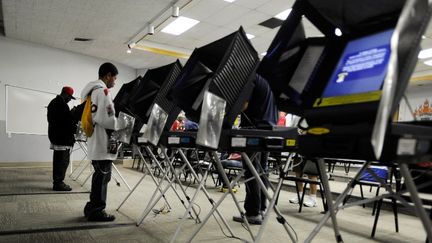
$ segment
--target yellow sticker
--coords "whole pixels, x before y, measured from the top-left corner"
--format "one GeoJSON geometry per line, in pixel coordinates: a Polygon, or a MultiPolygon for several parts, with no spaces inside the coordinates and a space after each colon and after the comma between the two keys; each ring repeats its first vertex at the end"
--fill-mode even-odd
{"type": "Polygon", "coordinates": [[[315,102],[314,103],[313,107],[321,107],[330,106],[341,105],[368,102],[380,100],[382,91],[380,89],[379,91],[375,91],[371,92],[363,93],[348,95],[332,97],[317,98],[315,102]]]}
{"type": "Polygon", "coordinates": [[[319,135],[326,134],[330,132],[331,131],[327,128],[319,127],[314,127],[316,128],[311,128],[306,131],[310,134],[317,135],[319,135]]]}
{"type": "Polygon", "coordinates": [[[286,139],[286,146],[295,146],[296,144],[296,140],[294,139],[286,139]]]}

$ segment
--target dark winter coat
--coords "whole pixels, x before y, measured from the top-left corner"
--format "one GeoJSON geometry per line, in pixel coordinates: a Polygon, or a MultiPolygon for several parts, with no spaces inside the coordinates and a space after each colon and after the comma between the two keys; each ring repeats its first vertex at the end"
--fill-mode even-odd
{"type": "Polygon", "coordinates": [[[68,105],[61,96],[57,95],[48,105],[48,112],[47,116],[48,120],[48,136],[51,143],[55,145],[73,146],[74,142],[75,142],[74,135],[76,131],[76,124],[73,117],[68,105]]]}

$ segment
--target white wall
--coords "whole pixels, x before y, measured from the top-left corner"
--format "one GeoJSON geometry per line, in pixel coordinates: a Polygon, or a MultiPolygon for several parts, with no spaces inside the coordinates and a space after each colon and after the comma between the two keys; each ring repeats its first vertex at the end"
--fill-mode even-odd
{"type": "MultiPolygon", "coordinates": [[[[66,85],[73,87],[75,91],[74,95],[79,96],[82,89],[88,82],[98,79],[98,68],[105,60],[52,48],[21,41],[0,37],[0,162],[14,162],[51,161],[52,153],[49,149],[49,142],[47,136],[33,135],[13,135],[9,139],[5,133],[5,84],[40,90],[50,92],[59,93],[62,87],[66,85]],[[21,144],[26,147],[18,146],[21,144]],[[29,145],[28,141],[32,141],[29,145]]],[[[120,88],[122,84],[133,80],[137,75],[137,71],[133,68],[120,64],[114,63],[119,70],[119,73],[116,85],[111,91],[114,97],[120,88]]]]}

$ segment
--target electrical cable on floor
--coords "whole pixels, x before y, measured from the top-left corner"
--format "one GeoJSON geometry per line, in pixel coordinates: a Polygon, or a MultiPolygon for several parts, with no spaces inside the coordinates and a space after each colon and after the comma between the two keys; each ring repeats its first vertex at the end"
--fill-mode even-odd
{"type": "Polygon", "coordinates": [[[170,210],[167,204],[163,204],[165,205],[159,209],[152,209],[153,214],[154,212],[154,217],[155,217],[160,214],[165,214],[170,213],[170,210]]]}
{"type": "Polygon", "coordinates": [[[221,225],[214,214],[211,215],[213,216],[221,231],[226,238],[235,239],[242,240],[240,241],[245,241],[245,240],[236,236],[230,236],[226,234],[221,225]]]}

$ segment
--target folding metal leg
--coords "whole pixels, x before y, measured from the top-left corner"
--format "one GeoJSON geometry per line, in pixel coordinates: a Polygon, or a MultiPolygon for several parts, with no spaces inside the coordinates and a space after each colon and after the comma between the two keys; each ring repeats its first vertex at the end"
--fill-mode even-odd
{"type": "Polygon", "coordinates": [[[84,157],[77,168],[73,171],[71,175],[72,180],[76,181],[81,175],[84,171],[91,163],[91,161],[89,160],[83,160],[88,157],[88,153],[87,148],[84,144],[86,143],[84,142],[78,142],[78,143],[80,147],[84,153],[85,155],[84,157]],[[73,175],[75,171],[79,171],[75,178],[73,177],[72,176],[73,175]],[[86,163],[81,163],[84,161],[86,163]]]}
{"type": "MultiPolygon", "coordinates": [[[[199,178],[184,153],[181,149],[176,150],[179,152],[182,158],[182,159],[187,165],[192,174],[195,179],[195,180],[199,181],[199,185],[194,194],[189,204],[189,206],[178,226],[170,242],[174,242],[180,232],[181,228],[184,223],[186,219],[187,214],[191,212],[190,211],[193,205],[200,190],[202,190],[205,195],[213,207],[215,206],[214,201],[210,196],[208,192],[204,186],[206,177],[211,167],[211,163],[210,162],[208,166],[203,177],[202,177],[200,181],[199,178]]],[[[235,236],[232,230],[225,219],[216,208],[215,210],[217,214],[220,218],[231,235],[231,236],[235,236]]]]}
{"type": "MultiPolygon", "coordinates": [[[[283,222],[287,222],[286,221],[275,204],[275,202],[277,195],[275,192],[273,197],[272,197],[267,190],[265,185],[261,179],[260,176],[253,165],[251,161],[245,152],[242,152],[242,156],[243,160],[257,181],[259,186],[260,186],[262,191],[267,198],[269,200],[270,200],[273,205],[274,212],[278,215],[278,219],[282,219],[283,222]]],[[[292,242],[296,242],[297,240],[295,235],[291,232],[291,228],[288,227],[287,224],[283,223],[283,225],[290,238],[292,242]]],[[[259,242],[261,240],[263,233],[264,229],[265,228],[261,227],[256,237],[255,242],[259,242]]],[[[268,211],[267,214],[268,216],[268,211]]]]}
{"type": "MultiPolygon", "coordinates": [[[[90,178],[94,172],[92,168],[93,167],[90,167],[91,171],[92,172],[88,174],[84,181],[80,184],[82,188],[90,178]]],[[[90,166],[90,163],[89,164],[90,166]]]]}
{"type": "Polygon", "coordinates": [[[415,205],[414,209],[415,207],[416,212],[420,219],[427,234],[427,235],[429,242],[432,242],[432,225],[428,215],[427,214],[423,206],[423,204],[420,198],[419,197],[417,190],[412,177],[409,171],[408,166],[406,163],[400,163],[400,168],[402,176],[405,178],[405,183],[406,187],[410,194],[411,199],[415,205]]]}
{"type": "MultiPolygon", "coordinates": [[[[158,184],[160,185],[154,190],[154,191],[147,205],[142,214],[142,215],[137,222],[137,226],[142,223],[142,222],[151,210],[159,201],[165,194],[168,190],[168,189],[172,188],[174,192],[185,209],[187,209],[187,207],[177,191],[177,190],[173,185],[174,182],[168,177],[169,170],[166,170],[162,173],[164,173],[160,179],[158,184]],[[162,184],[165,178],[166,180],[167,178],[168,184],[163,190],[161,189],[163,184],[162,184]],[[157,195],[158,190],[160,194],[156,199],[156,195],[157,195]]],[[[186,167],[184,165],[182,168],[186,167]]]]}
{"type": "MultiPolygon", "coordinates": [[[[281,176],[281,178],[279,178],[278,182],[274,191],[273,197],[271,199],[268,208],[274,208],[276,207],[276,203],[278,199],[278,196],[282,187],[283,181],[284,180],[281,176]]],[[[264,216],[264,219],[259,229],[256,241],[260,240],[267,224],[269,219],[270,211],[271,210],[267,210],[264,216]]],[[[290,154],[287,161],[284,166],[281,173],[285,174],[288,172],[292,160],[292,156],[295,154],[290,154]]],[[[278,215],[277,218],[278,222],[285,224],[286,220],[278,215]]],[[[297,237],[295,237],[293,241],[292,237],[291,239],[293,242],[297,242],[297,237]]]]}
{"type": "MultiPolygon", "coordinates": [[[[138,152],[140,157],[143,162],[143,167],[145,166],[147,170],[144,173],[144,174],[134,187],[125,198],[121,203],[116,210],[118,211],[120,208],[130,196],[136,189],[146,176],[149,173],[153,181],[160,190],[160,185],[153,174],[153,173],[151,170],[150,166],[144,158],[144,157],[139,149],[137,150],[138,152]]],[[[166,198],[164,194],[162,194],[166,204],[167,204],[169,209],[171,209],[171,206],[166,198]]],[[[160,163],[156,163],[159,168],[162,169],[160,163]]],[[[160,192],[162,193],[161,189],[160,192]]]]}
{"type": "MultiPolygon", "coordinates": [[[[337,242],[343,242],[342,236],[341,236],[338,225],[336,217],[335,205],[333,203],[333,198],[331,192],[328,178],[325,169],[325,164],[324,159],[320,158],[319,160],[318,158],[318,167],[320,171],[321,179],[324,188],[324,192],[326,197],[327,206],[330,213],[330,215],[332,222],[335,235],[335,238],[337,242]]],[[[336,204],[336,208],[338,205],[340,204],[336,204]]]]}
{"type": "Polygon", "coordinates": [[[191,242],[196,236],[205,224],[224,200],[229,193],[232,197],[234,202],[242,218],[245,225],[246,229],[249,233],[252,239],[252,240],[256,240],[250,228],[250,226],[245,216],[245,212],[244,212],[242,207],[236,197],[232,189],[235,184],[239,181],[244,172],[244,170],[230,183],[228,178],[218,157],[215,151],[210,152],[218,171],[224,182],[228,187],[228,191],[224,193],[203,220],[199,227],[197,227],[190,237],[186,242],[191,242]]]}
{"type": "Polygon", "coordinates": [[[112,165],[112,166],[125,185],[126,185],[130,192],[132,190],[131,188],[125,179],[117,168],[113,162],[112,165]]]}
{"type": "MultiPolygon", "coordinates": [[[[165,156],[165,160],[169,167],[165,172],[164,175],[169,182],[169,185],[164,188],[166,189],[162,190],[162,194],[156,199],[152,201],[154,202],[149,203],[146,209],[143,213],[140,219],[137,224],[137,225],[141,224],[143,220],[147,217],[151,210],[156,204],[160,199],[165,192],[171,187],[176,193],[178,195],[175,188],[174,188],[173,184],[176,180],[183,194],[186,198],[189,203],[190,199],[187,194],[181,183],[173,166],[165,152],[164,152],[165,156]],[[167,174],[170,168],[174,176],[174,180],[170,181],[168,178],[167,174]]],[[[145,147],[147,151],[156,162],[157,160],[155,156],[151,150],[147,147],[145,147]]],[[[192,211],[194,212],[197,221],[200,221],[199,218],[198,214],[192,206],[192,211]]],[[[183,206],[187,209],[186,205],[185,205],[183,200],[180,199],[183,206]]],[[[164,151],[164,146],[160,148],[164,151]]],[[[181,167],[183,168],[187,165],[185,164],[181,167]]],[[[156,191],[155,192],[152,197],[153,198],[154,198],[156,191]]]]}
{"type": "MultiPolygon", "coordinates": [[[[324,216],[316,226],[311,233],[304,242],[311,242],[331,216],[333,223],[335,223],[336,215],[337,211],[339,207],[343,202],[346,196],[350,194],[354,187],[356,182],[360,177],[362,173],[371,163],[370,161],[364,163],[353,179],[349,182],[347,186],[344,190],[333,203],[331,192],[329,186],[328,178],[324,168],[324,159],[318,159],[318,166],[322,175],[321,180],[323,184],[326,198],[328,210],[324,216]]],[[[334,229],[337,242],[343,242],[336,221],[336,224],[333,224],[334,229]]]]}
{"type": "MultiPolygon", "coordinates": [[[[69,177],[72,178],[73,178],[74,175],[79,169],[80,168],[86,164],[87,162],[86,158],[87,156],[88,155],[84,155],[84,156],[81,160],[79,164],[70,172],[69,177]]],[[[73,164],[72,162],[71,164],[73,164]]],[[[72,170],[72,167],[71,168],[72,170]]]]}
{"type": "Polygon", "coordinates": [[[72,178],[72,180],[77,181],[78,179],[87,168],[91,163],[91,161],[87,160],[83,166],[81,168],[78,173],[75,177],[76,178],[72,178]]]}

